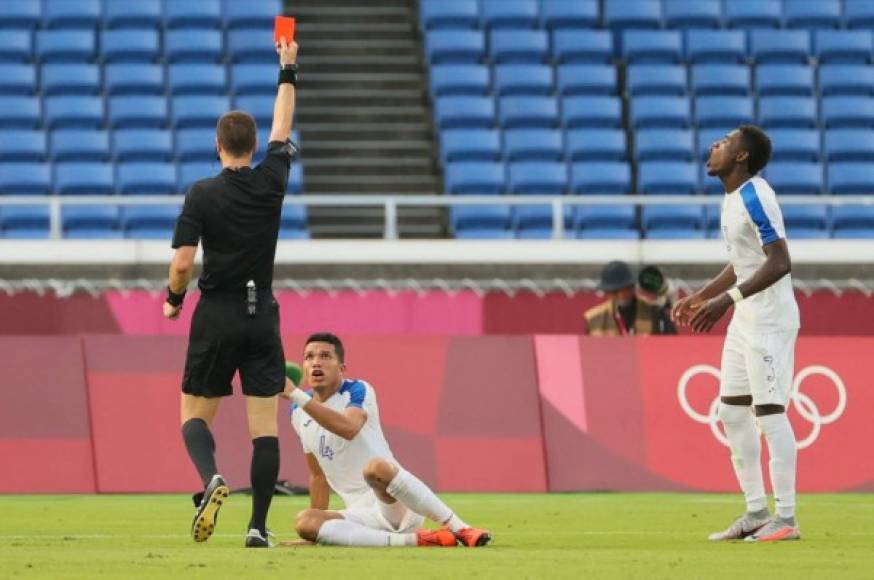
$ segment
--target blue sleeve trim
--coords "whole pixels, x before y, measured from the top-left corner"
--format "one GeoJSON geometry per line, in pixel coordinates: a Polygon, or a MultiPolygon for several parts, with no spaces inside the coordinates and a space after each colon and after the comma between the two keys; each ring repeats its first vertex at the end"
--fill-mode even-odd
{"type": "Polygon", "coordinates": [[[346,407],[352,407],[363,408],[366,395],[366,385],[361,381],[345,381],[341,389],[341,393],[349,392],[350,396],[350,400],[346,407]]]}
{"type": "Polygon", "coordinates": [[[777,233],[766,214],[752,182],[748,182],[740,191],[745,207],[753,221],[757,226],[763,245],[767,245],[780,239],[780,237],[777,233]]]}

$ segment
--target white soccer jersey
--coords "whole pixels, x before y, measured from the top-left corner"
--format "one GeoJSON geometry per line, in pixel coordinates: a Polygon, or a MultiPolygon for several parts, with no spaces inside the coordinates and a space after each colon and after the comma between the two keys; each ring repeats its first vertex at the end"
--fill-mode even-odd
{"type": "MultiPolygon", "coordinates": [[[[756,176],[745,182],[737,191],[726,193],[722,207],[721,226],[730,261],[736,274],[738,283],[746,281],[767,260],[762,246],[786,237],[781,210],[777,202],[775,192],[763,178],[756,176]]],[[[798,308],[795,299],[790,275],[786,275],[771,286],[737,304],[731,324],[750,331],[763,333],[798,329],[800,325],[798,308]]]]}
{"type": "Polygon", "coordinates": [[[339,390],[323,404],[341,413],[348,407],[362,407],[367,413],[366,423],[352,440],[347,440],[326,430],[308,415],[302,408],[292,405],[291,412],[292,425],[301,440],[304,452],[313,454],[325,474],[330,487],[341,496],[347,508],[370,506],[375,501],[375,496],[363,477],[363,469],[370,460],[377,458],[394,459],[381,428],[375,393],[372,387],[363,380],[343,380],[339,390]]]}

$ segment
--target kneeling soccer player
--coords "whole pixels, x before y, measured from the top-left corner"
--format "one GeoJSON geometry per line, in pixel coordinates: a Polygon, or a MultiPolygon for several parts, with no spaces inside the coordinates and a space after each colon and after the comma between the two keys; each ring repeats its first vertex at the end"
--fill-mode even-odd
{"type": "Polygon", "coordinates": [[[293,401],[291,416],[292,425],[300,438],[309,465],[311,507],[297,514],[296,529],[302,539],[323,544],[353,546],[454,546],[459,542],[468,547],[485,546],[491,539],[490,532],[469,527],[419,479],[402,468],[394,458],[382,431],[374,389],[364,381],[344,379],[344,347],[339,338],[329,332],[309,336],[304,349],[303,373],[312,395],[297,388],[288,389],[284,395],[293,401]],[[331,487],[343,498],[346,510],[328,511],[331,487]],[[439,530],[420,529],[426,518],[443,525],[439,530]]]}

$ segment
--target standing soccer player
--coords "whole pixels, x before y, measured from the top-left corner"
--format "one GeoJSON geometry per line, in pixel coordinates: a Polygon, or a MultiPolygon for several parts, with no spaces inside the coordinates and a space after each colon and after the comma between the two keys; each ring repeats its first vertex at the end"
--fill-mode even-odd
{"type": "Polygon", "coordinates": [[[251,517],[245,543],[246,547],[268,547],[266,521],[279,469],[278,421],[278,396],[284,389],[284,358],[280,335],[278,306],[272,294],[273,267],[283,200],[286,192],[290,163],[297,149],[289,140],[294,115],[297,45],[283,40],[277,47],[280,65],[273,121],[266,157],[257,167],[250,167],[256,148],[256,123],[250,114],[238,110],[224,114],[217,124],[216,147],[223,169],[219,175],[195,182],[188,192],[175,229],[172,245],[176,249],[170,269],[167,299],[162,308],[168,319],[177,319],[192,272],[196,249],[202,239],[204,255],[203,270],[199,280],[201,298],[193,315],[182,385],[181,410],[182,434],[187,450],[206,490],[195,496],[196,513],[190,530],[195,541],[205,542],[215,529],[218,511],[230,492],[215,463],[215,444],[210,428],[222,397],[232,394],[231,380],[238,370],[246,403],[249,431],[252,442],[251,482],[253,493],[251,517]]]}
{"type": "Polygon", "coordinates": [[[730,261],[719,275],[698,291],[678,302],[672,312],[674,320],[699,332],[708,332],[732,305],[736,308],[725,340],[721,365],[719,417],[729,442],[734,470],[746,500],[747,511],[726,530],[710,535],[711,540],[775,541],[800,539],[795,512],[796,440],[785,410],[791,395],[794,367],[794,349],[800,323],[790,275],[791,265],[781,212],[773,190],[758,174],[770,160],[772,142],[759,127],[743,125],[712,145],[707,163],[708,174],[721,179],[726,193],[722,207],[721,226],[730,261]],[[764,435],[769,449],[771,482],[776,502],[776,515],[771,517],[768,510],[760,460],[761,448],[759,428],[764,435]]]}

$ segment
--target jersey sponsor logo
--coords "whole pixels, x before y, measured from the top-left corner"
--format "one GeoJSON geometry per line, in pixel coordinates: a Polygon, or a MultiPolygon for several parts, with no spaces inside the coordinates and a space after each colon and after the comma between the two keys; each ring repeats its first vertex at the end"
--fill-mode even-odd
{"type": "MultiPolygon", "coordinates": [[[[797,413],[812,425],[810,433],[796,443],[798,449],[805,449],[814,443],[819,436],[823,427],[837,421],[844,413],[847,403],[847,390],[842,378],[831,368],[821,365],[811,365],[802,369],[794,378],[790,398],[792,405],[797,413]],[[801,387],[806,378],[819,374],[829,380],[835,388],[837,396],[837,403],[831,412],[824,414],[811,396],[801,391],[801,387]]],[[[707,364],[699,364],[691,367],[684,372],[678,381],[677,392],[680,406],[689,418],[696,422],[708,425],[715,438],[725,446],[729,446],[728,440],[720,428],[718,418],[718,407],[720,400],[718,390],[720,375],[719,369],[707,364]],[[710,375],[716,379],[717,392],[705,413],[693,408],[687,396],[689,382],[699,374],[710,375]]]]}
{"type": "Polygon", "coordinates": [[[333,460],[335,452],[326,442],[326,435],[322,434],[319,441],[319,455],[329,460],[333,460]]]}

